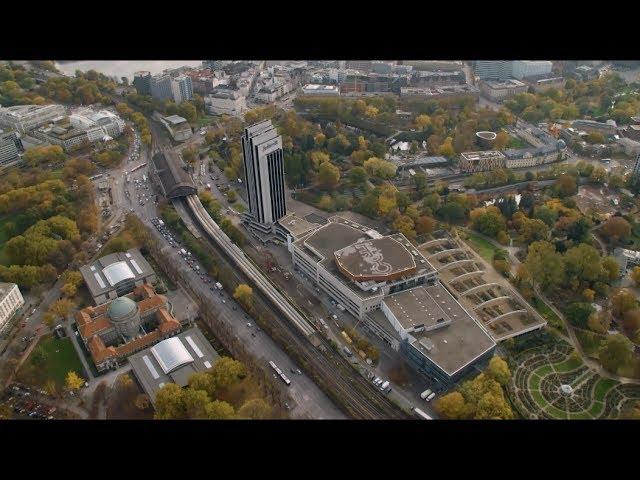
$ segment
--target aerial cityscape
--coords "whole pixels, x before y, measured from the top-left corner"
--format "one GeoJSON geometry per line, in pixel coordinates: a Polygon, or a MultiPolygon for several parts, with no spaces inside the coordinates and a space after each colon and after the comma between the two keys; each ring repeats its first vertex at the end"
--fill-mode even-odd
{"type": "Polygon", "coordinates": [[[0,420],[546,420],[640,420],[640,60],[298,60],[73,61],[0,60],[0,420]]]}

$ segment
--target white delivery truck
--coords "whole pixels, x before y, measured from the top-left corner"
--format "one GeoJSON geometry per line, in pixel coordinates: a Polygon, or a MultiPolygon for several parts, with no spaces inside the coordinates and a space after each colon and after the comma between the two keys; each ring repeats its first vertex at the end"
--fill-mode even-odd
{"type": "Polygon", "coordinates": [[[389,381],[385,381],[380,387],[380,390],[384,390],[383,391],[388,387],[390,383],[389,381]]]}

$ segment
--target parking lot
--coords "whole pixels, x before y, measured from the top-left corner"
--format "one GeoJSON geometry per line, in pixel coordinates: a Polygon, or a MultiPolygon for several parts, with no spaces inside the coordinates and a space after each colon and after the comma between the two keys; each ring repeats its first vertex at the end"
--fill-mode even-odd
{"type": "Polygon", "coordinates": [[[41,398],[46,395],[46,391],[32,388],[14,383],[5,390],[2,403],[10,407],[13,411],[13,419],[28,419],[51,420],[56,418],[60,418],[57,407],[42,402],[41,398]]]}

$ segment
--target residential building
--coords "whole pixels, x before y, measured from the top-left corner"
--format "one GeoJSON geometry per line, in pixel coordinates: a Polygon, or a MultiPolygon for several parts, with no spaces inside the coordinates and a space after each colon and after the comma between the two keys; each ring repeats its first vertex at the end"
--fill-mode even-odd
{"type": "Polygon", "coordinates": [[[8,132],[6,133],[0,133],[0,168],[12,165],[20,160],[20,155],[24,150],[19,134],[16,132],[8,132]]]}
{"type": "Polygon", "coordinates": [[[265,233],[271,232],[275,223],[286,214],[283,150],[281,137],[270,120],[265,120],[245,128],[242,144],[245,174],[245,181],[249,206],[249,212],[243,217],[251,226],[265,233]]]}
{"type": "Polygon", "coordinates": [[[315,96],[337,96],[341,94],[338,87],[334,85],[308,84],[301,88],[304,95],[315,96]]]}
{"type": "Polygon", "coordinates": [[[466,83],[466,77],[464,71],[460,70],[456,70],[452,71],[414,71],[411,77],[411,86],[418,87],[430,87],[446,85],[461,85],[466,83]]]}
{"type": "Polygon", "coordinates": [[[479,85],[481,93],[490,100],[496,102],[500,102],[512,96],[527,92],[528,86],[524,83],[518,80],[512,79],[507,79],[503,80],[487,80],[481,81],[479,85]]]}
{"type": "Polygon", "coordinates": [[[562,153],[556,145],[547,145],[536,148],[512,149],[504,151],[506,169],[513,169],[531,167],[553,162],[557,160],[559,155],[562,157],[562,153]]]}
{"type": "Polygon", "coordinates": [[[168,131],[173,139],[178,142],[184,142],[192,136],[193,132],[190,125],[185,118],[175,115],[164,117],[160,117],[160,121],[168,131]]]}
{"type": "Polygon", "coordinates": [[[171,88],[173,99],[175,103],[181,103],[193,99],[193,86],[191,77],[184,75],[180,75],[171,78],[171,88]]]}
{"type": "Polygon", "coordinates": [[[370,72],[373,67],[373,61],[367,60],[347,60],[346,63],[346,68],[356,70],[363,72],[370,72]]]}
{"type": "Polygon", "coordinates": [[[383,236],[373,229],[348,221],[341,217],[336,216],[330,218],[327,224],[320,226],[296,239],[288,238],[288,246],[295,267],[313,280],[320,288],[357,318],[363,319],[368,312],[378,309],[383,298],[387,295],[436,281],[436,271],[423,256],[418,253],[404,235],[398,234],[383,236]]]}
{"type": "Polygon", "coordinates": [[[640,265],[640,252],[622,248],[618,247],[614,249],[614,257],[617,261],[620,267],[620,276],[623,277],[629,273],[633,268],[640,265]]]}
{"type": "Polygon", "coordinates": [[[435,87],[402,87],[400,90],[400,96],[405,97],[409,97],[438,99],[462,97],[469,97],[478,100],[480,92],[478,88],[474,86],[465,84],[457,85],[443,85],[435,87]]]}
{"type": "Polygon", "coordinates": [[[145,392],[149,397],[152,403],[155,403],[156,393],[165,385],[172,382],[182,387],[186,387],[190,376],[195,373],[206,371],[211,368],[220,357],[203,334],[197,327],[193,327],[174,336],[161,341],[154,345],[130,356],[128,360],[137,379],[145,392]]]}
{"type": "Polygon", "coordinates": [[[520,81],[524,78],[550,74],[553,66],[551,61],[538,61],[520,60],[512,61],[512,76],[520,81]]]}
{"type": "Polygon", "coordinates": [[[506,167],[505,166],[505,155],[499,151],[478,151],[474,152],[463,152],[460,156],[459,167],[461,171],[469,173],[485,171],[489,171],[506,167]]]}
{"type": "Polygon", "coordinates": [[[229,78],[223,70],[217,70],[213,71],[209,70],[194,70],[187,73],[192,82],[193,92],[198,93],[204,96],[212,93],[221,85],[227,85],[229,78]]]}
{"type": "Polygon", "coordinates": [[[134,74],[133,85],[135,87],[138,94],[147,96],[151,95],[151,80],[152,76],[149,71],[139,71],[134,74]]]}
{"type": "Polygon", "coordinates": [[[0,107],[0,127],[16,130],[20,133],[26,133],[65,114],[65,109],[62,105],[52,104],[50,105],[20,105],[3,108],[0,107]]]}
{"type": "Polygon", "coordinates": [[[539,77],[531,77],[524,79],[525,84],[526,83],[537,92],[542,92],[547,90],[551,88],[560,89],[564,88],[566,81],[565,77],[556,77],[546,75],[539,77]]]}
{"type": "Polygon", "coordinates": [[[157,294],[151,286],[144,284],[134,288],[133,292],[97,306],[90,306],[76,312],[75,319],[79,336],[89,352],[98,371],[116,368],[130,355],[178,333],[181,328],[180,322],[170,313],[172,309],[166,297],[157,294]]]}
{"type": "Polygon", "coordinates": [[[615,134],[617,129],[617,123],[613,120],[608,120],[605,122],[600,122],[592,120],[586,120],[580,119],[572,122],[572,127],[576,129],[580,129],[589,132],[596,132],[601,133],[604,135],[611,135],[615,134]]]}
{"type": "Polygon", "coordinates": [[[217,88],[211,93],[204,97],[205,106],[209,114],[216,115],[225,114],[235,116],[242,116],[247,110],[246,99],[237,91],[226,88],[217,88]]]}
{"type": "Polygon", "coordinates": [[[150,285],[157,281],[156,274],[138,249],[131,249],[125,253],[119,252],[104,256],[90,264],[80,267],[80,272],[95,304],[99,305],[133,291],[135,287],[145,284],[150,285]]]}
{"type": "Polygon", "coordinates": [[[0,283],[0,331],[6,327],[7,323],[14,315],[25,303],[24,299],[17,284],[11,283],[4,283],[0,283]]]}
{"type": "Polygon", "coordinates": [[[640,153],[638,153],[633,169],[631,173],[633,180],[633,181],[636,185],[640,179],[640,153]]]}

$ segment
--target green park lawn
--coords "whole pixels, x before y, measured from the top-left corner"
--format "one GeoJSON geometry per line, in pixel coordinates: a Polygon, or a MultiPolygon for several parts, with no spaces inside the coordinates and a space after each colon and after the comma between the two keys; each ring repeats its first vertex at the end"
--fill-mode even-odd
{"type": "Polygon", "coordinates": [[[544,409],[549,405],[540,392],[541,391],[535,390],[533,390],[530,392],[533,399],[538,406],[542,409],[544,409]]]}
{"type": "Polygon", "coordinates": [[[484,259],[488,262],[492,264],[494,253],[500,249],[495,247],[492,243],[481,237],[471,232],[468,233],[467,243],[484,259]]]}
{"type": "Polygon", "coordinates": [[[615,380],[607,378],[601,378],[596,384],[594,388],[594,399],[599,401],[603,401],[607,393],[619,383],[615,380]]]}
{"type": "Polygon", "coordinates": [[[541,381],[541,377],[540,377],[534,373],[529,378],[529,388],[532,390],[539,390],[541,381]]]}
{"type": "Polygon", "coordinates": [[[594,418],[598,418],[601,415],[604,408],[604,403],[599,401],[594,401],[594,402],[588,411],[589,415],[590,415],[594,418]]]}
{"type": "Polygon", "coordinates": [[[533,373],[541,377],[543,377],[549,374],[554,372],[554,371],[551,365],[547,364],[536,369],[533,373]]]}
{"type": "Polygon", "coordinates": [[[52,335],[41,338],[39,342],[18,372],[18,379],[25,383],[40,386],[44,386],[47,380],[53,380],[58,388],[62,389],[65,383],[65,379],[69,371],[75,371],[78,375],[83,376],[84,370],[75,350],[69,338],[58,339],[52,335]],[[43,360],[38,360],[39,354],[35,354],[39,349],[44,355],[43,364],[39,363],[43,360]]]}
{"type": "Polygon", "coordinates": [[[568,359],[560,363],[554,365],[555,370],[562,373],[567,372],[574,370],[582,365],[582,361],[578,358],[568,358],[568,359]]]}
{"type": "MultiPolygon", "coordinates": [[[[546,409],[546,412],[550,415],[556,419],[567,419],[567,415],[566,411],[561,410],[554,406],[550,405],[548,405],[546,409]]],[[[591,417],[587,417],[585,418],[589,418],[591,417]]]]}

